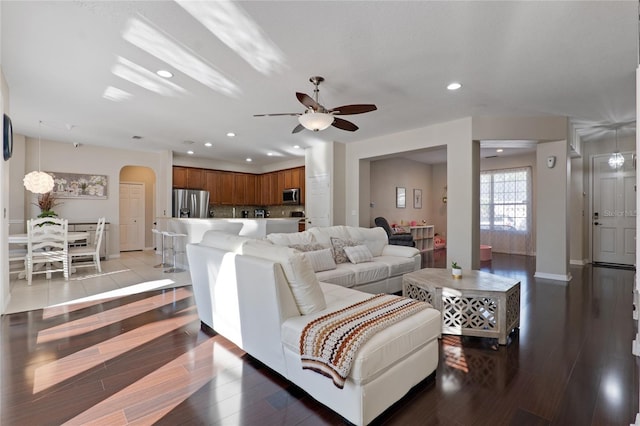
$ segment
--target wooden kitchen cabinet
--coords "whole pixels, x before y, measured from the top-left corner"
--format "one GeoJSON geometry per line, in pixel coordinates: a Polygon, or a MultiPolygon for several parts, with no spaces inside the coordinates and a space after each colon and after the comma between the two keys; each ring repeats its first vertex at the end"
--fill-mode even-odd
{"type": "Polygon", "coordinates": [[[209,203],[215,205],[221,205],[221,190],[220,179],[221,172],[208,170],[205,173],[205,190],[209,191],[210,196],[209,203]]]}
{"type": "Polygon", "coordinates": [[[173,166],[173,180],[172,184],[173,188],[187,188],[187,168],[183,167],[173,166]]]}
{"type": "Polygon", "coordinates": [[[233,205],[244,205],[247,203],[246,198],[247,175],[240,173],[234,173],[234,185],[235,191],[234,189],[233,205]]]}
{"type": "Polygon", "coordinates": [[[256,205],[260,203],[258,185],[259,180],[257,175],[247,174],[246,177],[245,204],[250,205],[256,205]]]}
{"type": "Polygon", "coordinates": [[[269,205],[282,205],[282,186],[278,186],[278,172],[272,172],[270,175],[270,188],[271,186],[270,200],[269,205]]]}
{"type": "Polygon", "coordinates": [[[220,200],[220,204],[227,205],[234,205],[235,181],[234,173],[226,172],[220,172],[220,193],[221,195],[220,200]]]}
{"type": "Polygon", "coordinates": [[[177,166],[173,166],[173,188],[190,189],[196,189],[200,190],[204,189],[206,180],[205,179],[205,169],[177,166]]]}
{"type": "Polygon", "coordinates": [[[196,168],[187,168],[187,189],[195,189],[200,190],[204,189],[205,183],[205,176],[204,169],[196,168]]]}
{"type": "Polygon", "coordinates": [[[301,204],[305,203],[305,167],[300,167],[257,175],[255,174],[221,171],[179,166],[173,166],[173,188],[202,189],[209,191],[210,197],[210,204],[217,205],[238,205],[250,206],[254,205],[269,206],[282,205],[282,191],[287,188],[300,188],[300,196],[301,204]]]}

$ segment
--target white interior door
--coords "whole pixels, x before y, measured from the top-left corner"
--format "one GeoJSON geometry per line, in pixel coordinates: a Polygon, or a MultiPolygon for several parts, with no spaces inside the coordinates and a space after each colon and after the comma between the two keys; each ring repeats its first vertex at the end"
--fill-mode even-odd
{"type": "Polygon", "coordinates": [[[325,227],[331,225],[330,214],[331,209],[330,188],[329,176],[326,174],[316,176],[308,176],[306,183],[306,196],[305,200],[306,204],[305,209],[306,209],[307,223],[306,225],[307,229],[314,227],[325,227]]]}
{"type": "Polygon", "coordinates": [[[120,251],[144,250],[145,223],[145,201],[144,197],[145,191],[144,183],[120,183],[120,224],[119,228],[120,232],[120,251]]]}
{"type": "Polygon", "coordinates": [[[593,245],[593,261],[598,262],[631,265],[635,264],[636,208],[636,174],[631,153],[624,154],[625,161],[623,167],[619,169],[612,169],[608,163],[609,155],[594,156],[592,162],[593,196],[592,225],[593,245]]]}

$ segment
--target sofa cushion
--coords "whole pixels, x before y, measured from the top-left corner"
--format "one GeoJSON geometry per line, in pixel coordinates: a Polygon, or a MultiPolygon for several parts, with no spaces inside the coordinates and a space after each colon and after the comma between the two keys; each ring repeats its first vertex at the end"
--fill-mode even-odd
{"type": "Polygon", "coordinates": [[[350,262],[356,264],[366,262],[370,262],[374,259],[370,251],[366,245],[358,245],[356,246],[345,246],[344,251],[350,262]]]}
{"type": "Polygon", "coordinates": [[[345,287],[355,287],[355,276],[354,272],[347,267],[347,263],[337,265],[336,269],[317,272],[316,275],[319,281],[339,285],[345,287]]]}
{"type": "MultiPolygon", "coordinates": [[[[372,380],[391,366],[401,361],[409,355],[436,338],[440,334],[441,328],[440,313],[434,309],[425,309],[376,333],[358,350],[349,375],[356,383],[363,384],[372,380]]],[[[325,310],[306,316],[293,317],[285,321],[281,326],[283,343],[286,348],[296,354],[300,353],[299,341],[303,328],[311,321],[321,316],[370,298],[370,294],[330,284],[320,283],[328,305],[325,310]]]]}
{"type": "Polygon", "coordinates": [[[408,258],[400,257],[384,256],[380,256],[373,259],[377,263],[381,263],[387,265],[389,269],[388,272],[388,276],[392,277],[405,274],[411,272],[415,271],[415,262],[413,257],[408,258]]]}
{"type": "Polygon", "coordinates": [[[235,235],[219,230],[211,230],[205,232],[200,244],[211,247],[236,253],[240,253],[244,244],[248,241],[252,241],[253,239],[246,237],[235,235]]]}
{"type": "Polygon", "coordinates": [[[348,230],[348,227],[343,225],[339,225],[337,226],[323,227],[319,227],[311,228],[308,232],[312,233],[315,237],[315,241],[327,247],[331,247],[331,237],[346,239],[351,239],[351,236],[348,230]]]}
{"type": "Polygon", "coordinates": [[[377,227],[373,228],[347,227],[348,232],[352,240],[360,241],[367,246],[374,257],[381,255],[384,247],[389,244],[386,232],[381,228],[377,227]]]}
{"type": "Polygon", "coordinates": [[[253,240],[245,243],[242,248],[243,254],[265,259],[280,263],[282,266],[290,288],[299,311],[303,315],[320,311],[326,307],[326,303],[317,278],[309,261],[305,258],[303,254],[292,248],[273,245],[265,241],[253,240]]]}
{"type": "Polygon", "coordinates": [[[344,269],[352,272],[354,279],[354,285],[357,286],[386,279],[389,275],[389,266],[383,263],[373,262],[367,262],[358,264],[346,263],[340,266],[344,269]]]}
{"type": "Polygon", "coordinates": [[[336,269],[337,266],[335,262],[330,247],[325,249],[304,252],[303,256],[309,260],[314,271],[315,272],[319,272],[329,270],[336,269]]]}
{"type": "Polygon", "coordinates": [[[344,250],[344,247],[349,246],[356,246],[361,244],[357,241],[335,237],[330,237],[331,245],[333,249],[333,253],[334,259],[337,264],[344,263],[348,262],[349,260],[344,250]]]}
{"type": "MultiPolygon", "coordinates": [[[[304,232],[286,233],[271,233],[266,235],[266,239],[275,244],[280,246],[303,245],[317,243],[314,234],[309,231],[302,231],[304,232]]],[[[325,247],[329,247],[326,244],[325,247]]]]}

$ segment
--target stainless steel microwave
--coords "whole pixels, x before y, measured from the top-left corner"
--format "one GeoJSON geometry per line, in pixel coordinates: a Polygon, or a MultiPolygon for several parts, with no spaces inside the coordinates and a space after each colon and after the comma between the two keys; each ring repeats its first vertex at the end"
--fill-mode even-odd
{"type": "Polygon", "coordinates": [[[282,200],[283,204],[300,204],[300,189],[298,188],[291,188],[287,189],[283,190],[282,200]]]}

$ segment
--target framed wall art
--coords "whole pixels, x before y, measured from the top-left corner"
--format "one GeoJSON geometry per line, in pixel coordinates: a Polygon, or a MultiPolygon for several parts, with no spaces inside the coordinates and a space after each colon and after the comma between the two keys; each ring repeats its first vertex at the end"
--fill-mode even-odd
{"type": "Polygon", "coordinates": [[[403,187],[396,187],[396,207],[399,208],[406,208],[406,189],[403,187]]]}
{"type": "Polygon", "coordinates": [[[108,180],[106,175],[86,174],[47,172],[54,178],[54,186],[52,193],[58,198],[83,199],[108,199],[108,180]]]}
{"type": "Polygon", "coordinates": [[[420,189],[414,189],[413,192],[413,207],[416,209],[421,209],[422,207],[422,190],[420,189]]]}

